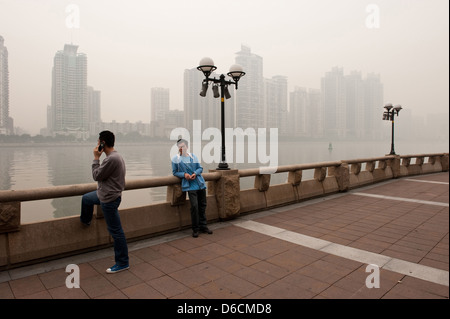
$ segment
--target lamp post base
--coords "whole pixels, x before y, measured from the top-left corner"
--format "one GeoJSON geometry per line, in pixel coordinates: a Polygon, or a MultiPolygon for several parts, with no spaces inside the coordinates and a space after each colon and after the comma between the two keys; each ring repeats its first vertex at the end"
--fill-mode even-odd
{"type": "Polygon", "coordinates": [[[218,168],[217,166],[217,170],[230,170],[230,169],[227,163],[219,163],[218,168]]]}

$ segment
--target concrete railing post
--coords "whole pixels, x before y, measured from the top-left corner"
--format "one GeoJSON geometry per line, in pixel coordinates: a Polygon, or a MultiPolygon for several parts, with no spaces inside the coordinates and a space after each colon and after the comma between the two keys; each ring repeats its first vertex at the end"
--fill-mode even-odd
{"type": "Polygon", "coordinates": [[[328,167],[328,175],[330,176],[334,176],[336,179],[339,189],[340,192],[345,192],[349,189],[350,181],[350,175],[349,170],[348,163],[343,163],[339,166],[332,166],[328,167]]]}
{"type": "Polygon", "coordinates": [[[391,168],[393,174],[393,178],[398,178],[400,175],[400,171],[401,159],[399,155],[395,155],[394,157],[395,158],[388,161],[388,164],[391,168]]]}
{"type": "Polygon", "coordinates": [[[449,170],[449,154],[447,153],[443,155],[440,158],[442,167],[442,171],[446,172],[447,171],[449,170]]]}
{"type": "Polygon", "coordinates": [[[255,176],[254,187],[255,188],[259,190],[261,192],[263,192],[268,190],[270,186],[271,175],[269,174],[260,174],[255,176]]]}
{"type": "Polygon", "coordinates": [[[302,170],[297,170],[293,171],[289,171],[288,176],[288,182],[292,184],[293,186],[297,186],[301,183],[302,177],[302,170]]]}
{"type": "Polygon", "coordinates": [[[21,202],[5,202],[0,204],[0,233],[4,233],[16,231],[20,230],[21,208],[21,202]]]}
{"type": "Polygon", "coordinates": [[[221,174],[221,178],[213,182],[213,189],[216,200],[219,216],[219,218],[224,220],[231,219],[237,217],[240,213],[240,179],[239,172],[236,168],[236,170],[210,170],[210,172],[218,172],[221,174]]]}
{"type": "Polygon", "coordinates": [[[167,202],[170,202],[171,206],[176,206],[183,205],[186,201],[186,192],[183,192],[181,188],[181,184],[180,183],[178,184],[168,185],[167,188],[167,193],[166,198],[167,202]]]}

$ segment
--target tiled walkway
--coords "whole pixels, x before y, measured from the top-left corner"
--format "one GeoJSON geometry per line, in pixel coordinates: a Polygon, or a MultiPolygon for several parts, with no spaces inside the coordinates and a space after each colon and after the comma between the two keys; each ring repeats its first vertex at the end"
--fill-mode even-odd
{"type": "Polygon", "coordinates": [[[347,299],[405,299],[449,299],[449,172],[398,179],[292,205],[240,217],[231,221],[211,224],[212,235],[201,234],[199,238],[192,238],[188,230],[130,244],[130,270],[112,275],[104,271],[114,264],[112,248],[32,266],[0,272],[0,299],[15,298],[73,298],[230,299],[314,299],[318,298],[347,299]],[[65,271],[68,264],[78,264],[80,272],[80,288],[66,288],[66,282],[69,274],[65,271]]]}

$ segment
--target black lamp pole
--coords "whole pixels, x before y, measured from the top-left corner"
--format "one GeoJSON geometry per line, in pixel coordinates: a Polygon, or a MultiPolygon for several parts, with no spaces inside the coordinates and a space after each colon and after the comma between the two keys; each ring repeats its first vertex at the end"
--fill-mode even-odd
{"type": "Polygon", "coordinates": [[[390,155],[396,155],[394,147],[394,117],[396,113],[397,117],[399,115],[399,111],[402,109],[401,105],[392,106],[392,103],[388,103],[383,107],[387,110],[383,113],[383,120],[390,120],[392,124],[391,125],[391,132],[392,130],[391,137],[391,150],[389,154],[390,155]]]}
{"type": "MultiPolygon", "coordinates": [[[[207,88],[209,81],[220,86],[221,110],[221,160],[216,170],[229,170],[229,167],[226,161],[225,136],[225,96],[227,99],[231,97],[228,91],[228,85],[234,84],[237,90],[239,78],[246,74],[245,73],[240,66],[234,65],[230,68],[230,72],[226,74],[233,78],[234,81],[225,80],[225,75],[221,74],[219,79],[209,77],[210,75],[216,68],[210,58],[204,58],[200,61],[200,65],[197,69],[203,72],[205,77],[200,95],[205,97],[207,88]]],[[[215,91],[214,93],[214,97],[218,97],[215,91]]]]}

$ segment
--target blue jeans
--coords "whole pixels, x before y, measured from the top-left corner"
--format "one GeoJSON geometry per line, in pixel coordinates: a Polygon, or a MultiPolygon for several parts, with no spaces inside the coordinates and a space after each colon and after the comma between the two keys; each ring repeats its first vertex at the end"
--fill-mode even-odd
{"type": "Polygon", "coordinates": [[[129,262],[128,249],[125,235],[121,223],[118,208],[121,202],[121,197],[119,197],[114,201],[106,203],[100,201],[97,195],[97,191],[93,191],[83,195],[82,198],[81,213],[80,220],[86,224],[90,224],[93,214],[94,205],[101,205],[102,209],[109,233],[112,237],[114,241],[115,262],[119,266],[128,266],[129,262]]]}

